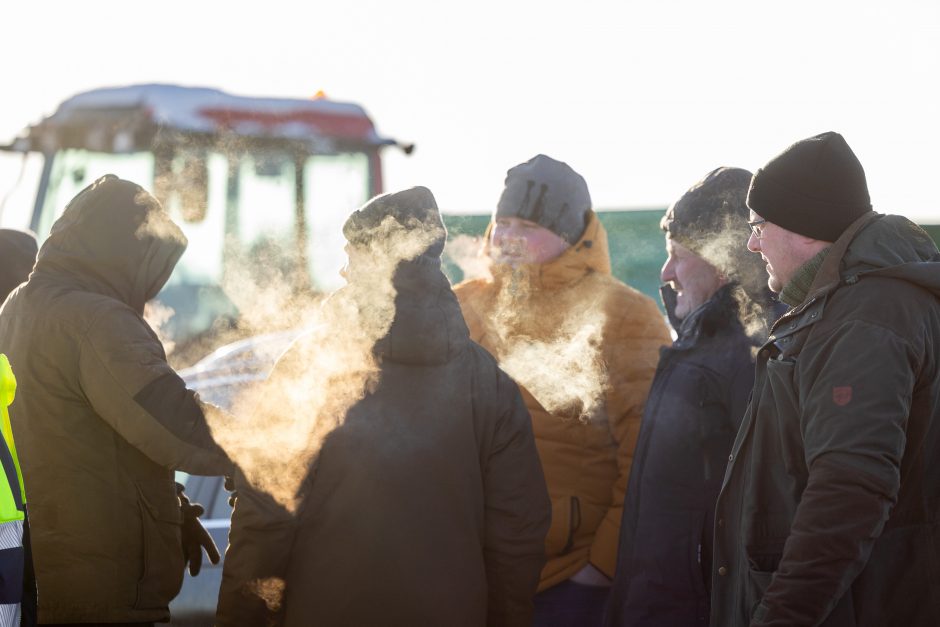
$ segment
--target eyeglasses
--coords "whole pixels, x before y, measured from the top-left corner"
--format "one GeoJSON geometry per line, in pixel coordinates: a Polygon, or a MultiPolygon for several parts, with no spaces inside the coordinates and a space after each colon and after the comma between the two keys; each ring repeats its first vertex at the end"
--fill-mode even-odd
{"type": "Polygon", "coordinates": [[[766,222],[765,218],[753,221],[748,221],[747,224],[751,229],[753,234],[756,238],[761,239],[762,237],[762,225],[766,222]]]}

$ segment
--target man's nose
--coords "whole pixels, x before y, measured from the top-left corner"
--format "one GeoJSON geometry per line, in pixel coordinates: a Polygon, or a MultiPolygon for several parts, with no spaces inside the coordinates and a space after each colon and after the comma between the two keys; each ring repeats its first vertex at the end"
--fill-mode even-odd
{"type": "Polygon", "coordinates": [[[674,264],[671,259],[667,259],[667,260],[662,267],[660,277],[662,282],[665,283],[675,280],[674,264]]]}
{"type": "Polygon", "coordinates": [[[760,239],[752,232],[749,237],[747,242],[747,246],[748,250],[755,253],[759,253],[761,251],[760,244],[760,239]]]}

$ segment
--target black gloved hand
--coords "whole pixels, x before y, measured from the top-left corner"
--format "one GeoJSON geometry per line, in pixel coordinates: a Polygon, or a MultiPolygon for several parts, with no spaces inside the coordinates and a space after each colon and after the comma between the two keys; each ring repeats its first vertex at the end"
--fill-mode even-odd
{"type": "Polygon", "coordinates": [[[228,498],[228,504],[234,508],[237,499],[238,493],[236,485],[234,475],[226,475],[224,478],[224,487],[230,494],[228,498]]]}
{"type": "Polygon", "coordinates": [[[202,564],[202,551],[204,548],[212,565],[220,562],[220,553],[211,536],[199,520],[198,517],[204,513],[204,507],[197,503],[190,503],[189,499],[183,492],[182,484],[177,484],[177,489],[183,521],[181,531],[184,562],[189,564],[189,571],[191,576],[196,576],[200,572],[202,564]]]}

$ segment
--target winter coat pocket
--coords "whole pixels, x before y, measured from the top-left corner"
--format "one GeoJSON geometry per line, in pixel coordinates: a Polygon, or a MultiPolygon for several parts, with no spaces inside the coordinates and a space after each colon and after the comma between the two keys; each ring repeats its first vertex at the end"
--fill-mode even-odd
{"type": "Polygon", "coordinates": [[[142,484],[138,481],[137,486],[141,525],[142,573],[137,585],[137,596],[135,607],[139,609],[164,609],[180,590],[183,578],[184,565],[181,540],[181,516],[173,482],[142,484]]]}
{"type": "Polygon", "coordinates": [[[752,569],[748,569],[748,574],[745,592],[745,606],[749,608],[752,617],[769,586],[774,573],[765,571],[759,571],[752,569]]]}
{"type": "Polygon", "coordinates": [[[767,364],[767,379],[773,395],[773,403],[769,406],[772,410],[774,420],[777,424],[778,436],[781,448],[780,455],[788,474],[795,476],[806,475],[805,467],[804,446],[800,421],[802,415],[799,399],[794,380],[796,369],[796,362],[792,360],[769,360],[767,364]]]}
{"type": "Polygon", "coordinates": [[[550,557],[562,555],[568,552],[573,546],[575,533],[580,525],[580,504],[577,496],[566,496],[552,499],[552,521],[546,540],[546,555],[550,557]]]}

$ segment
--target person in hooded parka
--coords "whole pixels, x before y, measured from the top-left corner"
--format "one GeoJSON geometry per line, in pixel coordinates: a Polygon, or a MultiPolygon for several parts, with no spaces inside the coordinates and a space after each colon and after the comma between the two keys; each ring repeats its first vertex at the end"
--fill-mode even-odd
{"type": "Polygon", "coordinates": [[[194,507],[178,497],[173,470],[218,476],[230,471],[230,462],[212,439],[205,415],[219,410],[200,401],[168,364],[162,343],[143,318],[144,304],[160,291],[186,247],[186,239],[155,198],[134,183],[107,174],[83,190],[69,203],[41,248],[30,279],[10,296],[0,311],[0,343],[17,375],[18,390],[9,413],[29,498],[30,531],[38,592],[39,624],[107,623],[112,624],[148,624],[169,619],[168,603],[180,590],[186,558],[193,572],[201,562],[201,549],[192,550],[194,536],[215,557],[211,540],[193,516],[194,507]]]}
{"type": "MultiPolygon", "coordinates": [[[[550,505],[528,414],[518,388],[484,349],[471,341],[454,294],[440,265],[446,233],[433,196],[427,188],[419,187],[374,198],[348,218],[343,230],[348,242],[347,285],[324,302],[320,325],[295,342],[279,360],[264,388],[283,392],[262,394],[266,408],[252,418],[258,424],[281,430],[306,420],[322,445],[311,457],[297,457],[305,476],[292,505],[240,480],[218,606],[217,625],[351,626],[530,626],[535,592],[544,559],[543,543],[550,521],[550,505]],[[281,398],[273,407],[264,398],[281,398]]],[[[283,459],[284,449],[271,452],[283,459]]]]}

